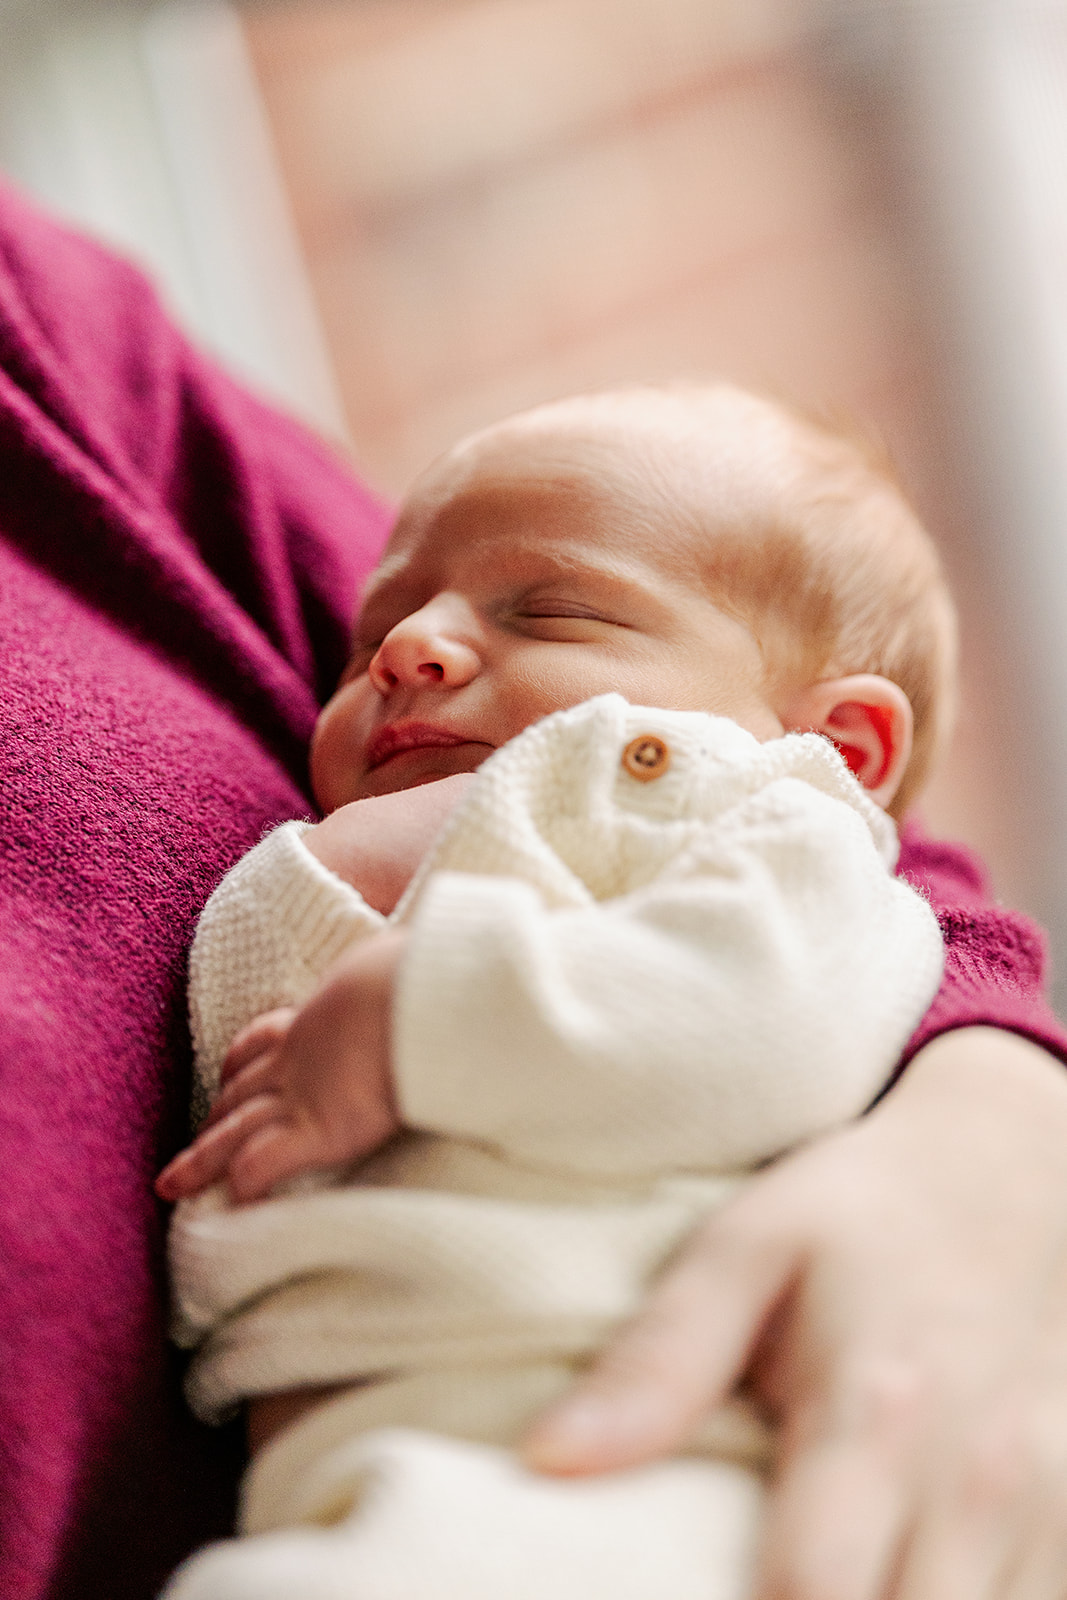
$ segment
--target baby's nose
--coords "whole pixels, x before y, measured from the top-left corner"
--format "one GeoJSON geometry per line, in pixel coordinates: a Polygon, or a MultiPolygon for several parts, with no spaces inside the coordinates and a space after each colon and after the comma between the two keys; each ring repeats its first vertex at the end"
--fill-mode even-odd
{"type": "Polygon", "coordinates": [[[477,651],[450,623],[443,607],[431,605],[405,618],[390,631],[373,657],[368,670],[372,682],[381,694],[400,687],[460,687],[478,674],[480,663],[477,651]]]}

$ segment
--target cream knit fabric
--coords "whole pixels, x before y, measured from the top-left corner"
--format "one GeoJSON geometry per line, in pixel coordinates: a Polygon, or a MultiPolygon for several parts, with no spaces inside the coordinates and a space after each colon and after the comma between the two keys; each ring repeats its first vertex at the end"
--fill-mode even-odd
{"type": "Polygon", "coordinates": [[[179,1571],[163,1600],[743,1600],[750,1587],[763,1491],[757,1476],[727,1461],[680,1459],[600,1478],[563,1482],[527,1473],[510,1452],[451,1438],[390,1429],[348,1440],[316,1475],[338,1494],[332,1517],[209,1547],[179,1571]]]}
{"type": "MultiPolygon", "coordinates": [[[[792,735],[763,744],[725,718],[636,707],[607,695],[534,725],[483,766],[393,916],[411,928],[394,1007],[394,1074],[408,1133],[360,1168],[235,1211],[218,1189],[178,1208],[171,1240],[178,1338],[199,1350],[189,1376],[189,1397],[200,1416],[221,1417],[247,1396],[319,1383],[378,1380],[350,1399],[345,1429],[397,1442],[411,1426],[506,1447],[545,1397],[536,1373],[565,1374],[637,1306],[652,1275],[697,1219],[721,1202],[753,1166],[862,1111],[881,1088],[941,978],[941,938],[929,906],[892,874],[896,833],[822,737],[792,735]],[[622,759],[632,741],[647,734],[664,741],[670,762],[645,782],[622,759]]],[[[231,1035],[260,1010],[305,999],[341,948],[385,923],[302,846],[303,824],[288,824],[260,844],[217,889],[201,920],[192,962],[192,1010],[200,1080],[210,1094],[231,1035]]],[[[293,1502],[250,1515],[258,1528],[301,1517],[293,1502]]],[[[724,1453],[745,1456],[744,1425],[718,1440],[724,1453]]]]}

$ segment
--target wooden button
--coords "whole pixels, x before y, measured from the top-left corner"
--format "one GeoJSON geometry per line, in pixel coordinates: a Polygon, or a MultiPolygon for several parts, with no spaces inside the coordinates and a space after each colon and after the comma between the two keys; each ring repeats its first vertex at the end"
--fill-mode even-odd
{"type": "Polygon", "coordinates": [[[670,767],[670,753],[668,745],[656,735],[644,734],[632,739],[623,752],[622,763],[627,772],[638,781],[647,782],[663,776],[670,767]]]}

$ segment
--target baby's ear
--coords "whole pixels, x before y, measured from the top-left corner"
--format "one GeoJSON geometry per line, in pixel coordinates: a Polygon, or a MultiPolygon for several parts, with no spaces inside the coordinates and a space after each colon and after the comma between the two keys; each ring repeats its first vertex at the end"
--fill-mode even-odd
{"type": "Polygon", "coordinates": [[[879,805],[888,808],[900,784],[912,749],[913,719],[911,704],[900,687],[884,677],[872,674],[860,674],[819,682],[803,689],[787,706],[781,718],[787,731],[822,733],[834,743],[855,776],[879,805]]]}

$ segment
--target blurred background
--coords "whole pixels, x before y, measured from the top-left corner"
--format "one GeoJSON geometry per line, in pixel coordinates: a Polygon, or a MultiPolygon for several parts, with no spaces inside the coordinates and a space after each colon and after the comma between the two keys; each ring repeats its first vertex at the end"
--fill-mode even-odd
{"type": "Polygon", "coordinates": [[[1035,913],[1052,931],[1063,1011],[1067,995],[1067,0],[258,0],[0,0],[0,171],[149,268],[179,321],[244,378],[329,437],[381,491],[398,495],[419,467],[466,429],[543,398],[614,380],[717,373],[863,423],[884,441],[944,552],[964,618],[963,706],[955,744],[922,806],[929,826],[974,843],[990,862],[1001,898],[1035,913]]]}

